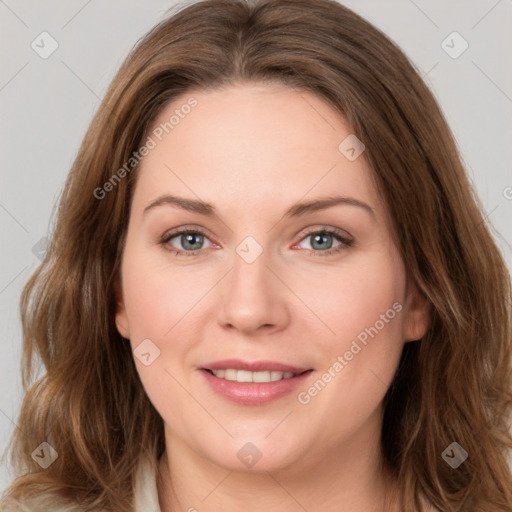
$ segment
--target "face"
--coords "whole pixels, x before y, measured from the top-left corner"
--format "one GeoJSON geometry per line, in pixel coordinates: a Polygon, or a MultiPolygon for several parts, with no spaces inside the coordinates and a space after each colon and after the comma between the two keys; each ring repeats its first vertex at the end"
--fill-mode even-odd
{"type": "Polygon", "coordinates": [[[242,470],[259,457],[254,469],[264,471],[318,464],[330,455],[348,454],[350,450],[361,449],[380,433],[382,401],[395,373],[404,343],[421,338],[428,324],[423,300],[406,280],[404,265],[393,242],[386,208],[376,189],[364,152],[356,159],[350,141],[340,145],[352,132],[342,117],[319,97],[279,85],[240,84],[216,91],[187,93],[167,106],[155,124],[152,138],[155,144],[142,161],[133,198],[121,268],[116,323],[119,332],[130,341],[143,387],[164,421],[167,446],[186,446],[205,461],[233,470],[242,470]],[[157,127],[175,115],[179,114],[168,134],[157,127]]]}

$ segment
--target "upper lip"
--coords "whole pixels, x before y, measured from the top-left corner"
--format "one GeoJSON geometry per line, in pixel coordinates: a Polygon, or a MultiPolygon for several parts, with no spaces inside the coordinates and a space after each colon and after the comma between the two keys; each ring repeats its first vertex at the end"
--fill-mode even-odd
{"type": "Polygon", "coordinates": [[[299,374],[311,369],[309,368],[302,368],[272,361],[259,361],[249,362],[236,359],[225,360],[217,361],[206,364],[202,367],[203,369],[212,370],[230,369],[243,370],[254,372],[265,371],[270,371],[291,372],[289,373],[299,374]]]}

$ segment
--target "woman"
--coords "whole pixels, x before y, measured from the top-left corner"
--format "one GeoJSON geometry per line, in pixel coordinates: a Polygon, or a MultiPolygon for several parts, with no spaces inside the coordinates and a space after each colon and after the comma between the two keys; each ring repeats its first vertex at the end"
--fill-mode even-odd
{"type": "Polygon", "coordinates": [[[465,174],[450,131],[431,93],[402,52],[377,29],[332,0],[207,0],[190,5],[155,27],[128,56],[112,83],[86,135],[65,186],[53,239],[44,261],[24,289],[21,306],[24,335],[24,385],[27,390],[12,445],[12,461],[19,474],[1,505],[8,510],[223,511],[240,510],[410,511],[509,511],[512,506],[512,477],[505,452],[512,447],[509,420],[511,392],[510,277],[483,219],[482,210],[465,174]],[[48,371],[41,380],[31,384],[32,357],[39,353],[48,371]]]}

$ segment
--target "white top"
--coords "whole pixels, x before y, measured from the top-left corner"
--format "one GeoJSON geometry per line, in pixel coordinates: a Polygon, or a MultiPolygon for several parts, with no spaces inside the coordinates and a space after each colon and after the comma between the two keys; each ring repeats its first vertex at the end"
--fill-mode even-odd
{"type": "Polygon", "coordinates": [[[156,482],[156,476],[149,463],[144,460],[141,464],[135,485],[134,496],[134,500],[135,512],[161,512],[159,504],[156,482]]]}

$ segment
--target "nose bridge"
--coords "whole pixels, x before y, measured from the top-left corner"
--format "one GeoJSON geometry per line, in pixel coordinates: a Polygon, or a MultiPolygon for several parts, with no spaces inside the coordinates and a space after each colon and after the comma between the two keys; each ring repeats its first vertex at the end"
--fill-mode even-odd
{"type": "Polygon", "coordinates": [[[247,288],[250,294],[252,288],[253,293],[266,284],[268,270],[267,266],[269,263],[269,251],[264,249],[253,237],[249,237],[237,246],[233,260],[233,265],[232,280],[234,285],[242,286],[242,289],[247,288]]]}
{"type": "Polygon", "coordinates": [[[255,330],[262,325],[276,325],[281,324],[284,318],[283,314],[286,310],[283,293],[278,284],[274,274],[268,267],[272,265],[270,258],[271,252],[261,244],[252,236],[247,236],[235,249],[232,261],[232,270],[227,278],[225,286],[223,305],[220,319],[222,323],[231,325],[245,331],[255,330]]]}

